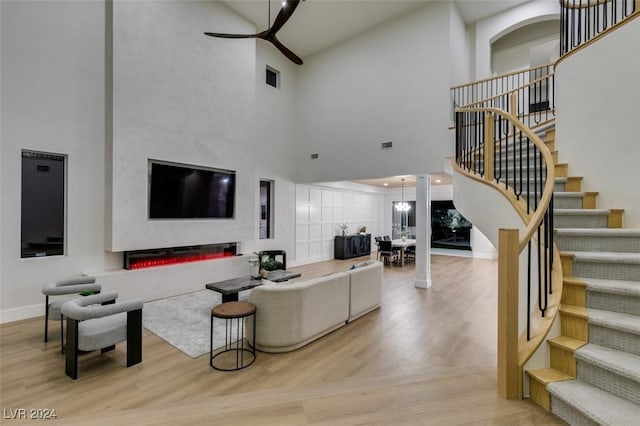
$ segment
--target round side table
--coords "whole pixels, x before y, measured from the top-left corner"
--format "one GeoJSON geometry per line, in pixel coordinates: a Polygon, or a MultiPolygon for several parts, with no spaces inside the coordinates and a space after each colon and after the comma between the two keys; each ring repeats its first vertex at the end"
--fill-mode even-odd
{"type": "Polygon", "coordinates": [[[216,370],[225,371],[234,371],[242,369],[252,364],[255,360],[256,307],[253,303],[233,301],[220,304],[214,307],[211,312],[210,356],[210,366],[216,370]],[[224,349],[214,354],[213,342],[214,324],[214,318],[225,319],[225,342],[224,349]],[[244,343],[245,337],[243,319],[253,316],[253,347],[247,348],[244,343]],[[228,361],[224,364],[229,364],[233,365],[233,357],[235,354],[235,367],[220,366],[220,361],[224,358],[228,361]],[[213,363],[217,357],[219,363],[213,363]],[[245,352],[249,354],[245,358],[245,352]],[[235,331],[233,326],[235,322],[235,331]]]}

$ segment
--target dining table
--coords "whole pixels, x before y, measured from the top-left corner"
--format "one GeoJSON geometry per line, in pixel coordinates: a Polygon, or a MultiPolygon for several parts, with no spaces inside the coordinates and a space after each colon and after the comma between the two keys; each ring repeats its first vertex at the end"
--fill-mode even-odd
{"type": "Polygon", "coordinates": [[[393,239],[392,242],[392,247],[395,248],[399,248],[400,250],[400,260],[401,266],[404,266],[404,260],[405,258],[404,253],[406,248],[408,247],[415,246],[416,244],[416,240],[414,239],[393,239]]]}

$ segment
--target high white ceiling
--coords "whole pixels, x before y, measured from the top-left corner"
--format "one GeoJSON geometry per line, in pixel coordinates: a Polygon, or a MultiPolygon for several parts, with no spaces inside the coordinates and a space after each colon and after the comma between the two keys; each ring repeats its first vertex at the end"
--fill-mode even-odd
{"type": "MultiPolygon", "coordinates": [[[[444,0],[303,0],[291,18],[278,33],[278,37],[286,46],[303,59],[313,54],[380,24],[406,13],[431,1],[446,1],[444,0]]],[[[282,0],[271,0],[271,19],[269,20],[269,0],[223,0],[229,7],[255,24],[259,32],[267,28],[280,10],[282,0]]],[[[532,0],[504,0],[496,1],[474,0],[455,0],[464,20],[469,23],[500,12],[532,0]]],[[[227,28],[210,28],[209,31],[218,32],[228,32],[227,28]]]]}

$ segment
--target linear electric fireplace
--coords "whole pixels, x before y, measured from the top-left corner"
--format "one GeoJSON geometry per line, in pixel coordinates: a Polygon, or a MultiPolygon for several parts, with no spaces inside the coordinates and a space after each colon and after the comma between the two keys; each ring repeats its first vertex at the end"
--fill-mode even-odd
{"type": "Polygon", "coordinates": [[[124,269],[137,269],[167,265],[230,257],[236,256],[236,242],[232,243],[223,243],[180,247],[127,251],[124,255],[124,269]]]}

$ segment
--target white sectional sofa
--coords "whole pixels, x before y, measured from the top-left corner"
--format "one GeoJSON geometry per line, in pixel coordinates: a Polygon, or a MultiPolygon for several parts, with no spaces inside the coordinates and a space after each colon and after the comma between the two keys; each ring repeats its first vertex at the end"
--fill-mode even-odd
{"type": "MultiPolygon", "coordinates": [[[[343,326],[347,323],[379,307],[381,302],[382,276],[382,263],[373,260],[358,264],[356,268],[343,272],[338,272],[310,280],[280,283],[268,283],[253,289],[249,297],[249,301],[257,306],[256,329],[256,349],[265,352],[288,352],[299,348],[343,326]]],[[[252,321],[246,323],[248,336],[252,336],[252,321]]]]}
{"type": "Polygon", "coordinates": [[[371,260],[362,263],[355,268],[347,271],[350,276],[349,316],[348,321],[350,322],[379,307],[381,303],[382,293],[383,267],[382,262],[371,260]]]}

